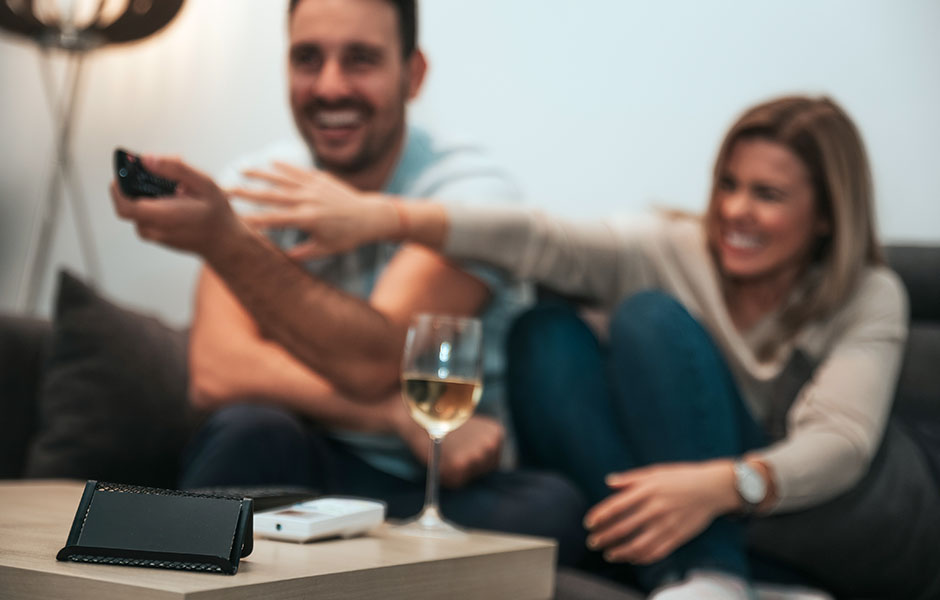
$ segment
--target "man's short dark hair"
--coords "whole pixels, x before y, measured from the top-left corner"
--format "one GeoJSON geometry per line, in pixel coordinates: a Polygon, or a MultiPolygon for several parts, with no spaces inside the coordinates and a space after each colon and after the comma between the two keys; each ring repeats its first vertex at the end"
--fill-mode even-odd
{"type": "MultiPolygon", "coordinates": [[[[417,36],[417,0],[386,0],[395,8],[399,22],[399,32],[403,55],[405,58],[409,58],[416,48],[417,36]]],[[[289,14],[293,14],[294,10],[301,0],[290,0],[289,9],[289,14]]]]}

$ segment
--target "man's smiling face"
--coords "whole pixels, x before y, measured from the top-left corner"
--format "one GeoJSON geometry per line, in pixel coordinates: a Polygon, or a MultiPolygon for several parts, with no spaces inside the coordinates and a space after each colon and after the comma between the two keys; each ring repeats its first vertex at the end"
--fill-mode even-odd
{"type": "Polygon", "coordinates": [[[289,81],[291,106],[296,125],[322,167],[338,174],[355,174],[391,160],[396,156],[404,135],[406,103],[416,92],[421,80],[416,81],[410,64],[416,57],[403,57],[399,28],[399,20],[394,6],[386,0],[301,0],[290,17],[289,81]]]}

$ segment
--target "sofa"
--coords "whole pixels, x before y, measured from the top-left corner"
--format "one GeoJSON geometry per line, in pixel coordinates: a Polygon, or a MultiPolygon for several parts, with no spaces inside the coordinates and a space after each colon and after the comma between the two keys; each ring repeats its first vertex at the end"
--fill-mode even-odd
{"type": "MultiPolygon", "coordinates": [[[[95,479],[160,487],[174,487],[185,442],[205,416],[192,409],[187,401],[186,331],[169,328],[158,319],[114,304],[73,275],[63,271],[59,278],[52,319],[37,319],[14,315],[0,316],[0,479],[31,478],[95,479]]],[[[909,433],[940,491],[940,246],[893,245],[886,248],[888,262],[902,278],[910,296],[911,327],[894,406],[894,420],[909,433]]],[[[581,571],[561,570],[557,582],[557,598],[639,598],[628,586],[581,571]]],[[[935,550],[940,556],[940,541],[935,550]]]]}

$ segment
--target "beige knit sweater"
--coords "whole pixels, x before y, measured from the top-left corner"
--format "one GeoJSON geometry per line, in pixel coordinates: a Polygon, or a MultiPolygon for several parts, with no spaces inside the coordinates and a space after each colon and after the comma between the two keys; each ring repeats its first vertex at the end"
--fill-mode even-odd
{"type": "Polygon", "coordinates": [[[907,298],[897,275],[883,267],[868,268],[848,303],[832,317],[806,326],[769,361],[759,361],[755,352],[772,328],[773,315],[744,333],[733,325],[722,295],[718,273],[708,251],[701,221],[655,216],[616,218],[590,223],[567,222],[522,208],[449,207],[450,228],[444,252],[451,258],[482,261],[504,269],[519,278],[536,281],[564,293],[590,298],[610,309],[639,289],[658,288],[676,297],[707,329],[725,356],[749,409],[762,422],[771,410],[772,390],[797,350],[815,367],[812,378],[803,385],[786,415],[786,437],[757,452],[772,467],[779,496],[774,512],[790,511],[820,503],[852,487],[865,473],[882,437],[890,407],[907,330],[907,298]]]}

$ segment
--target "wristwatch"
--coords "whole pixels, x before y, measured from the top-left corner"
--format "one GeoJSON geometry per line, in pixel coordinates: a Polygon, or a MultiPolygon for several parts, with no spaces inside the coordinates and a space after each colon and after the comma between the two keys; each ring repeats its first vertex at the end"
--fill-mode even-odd
{"type": "Polygon", "coordinates": [[[767,483],[761,472],[742,460],[737,460],[733,464],[736,491],[743,502],[742,513],[751,515],[766,497],[768,489],[767,483]]]}

